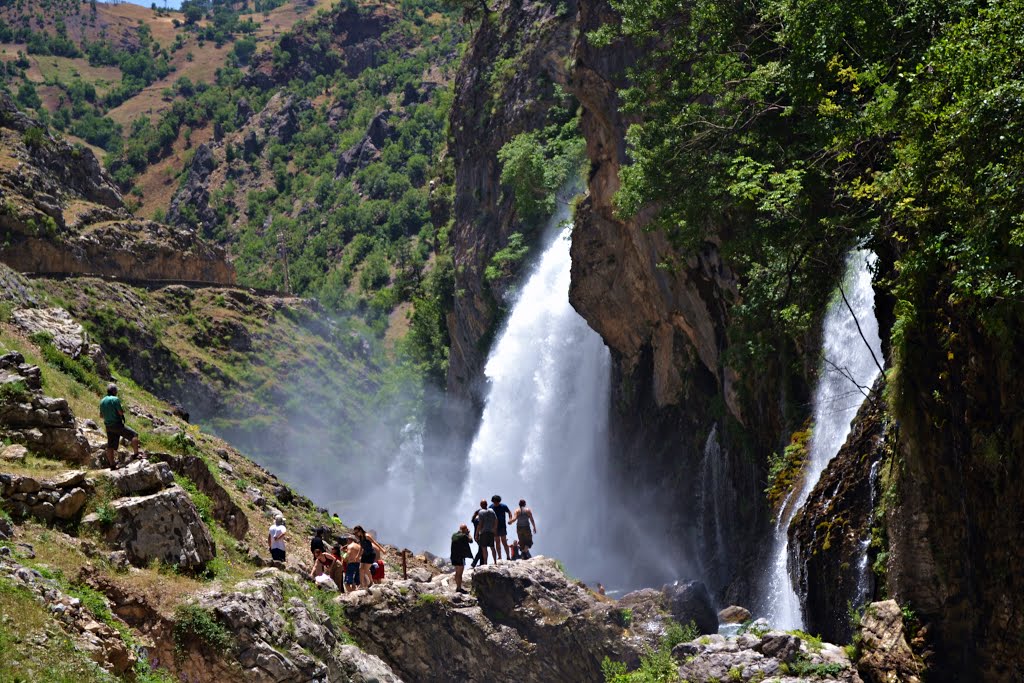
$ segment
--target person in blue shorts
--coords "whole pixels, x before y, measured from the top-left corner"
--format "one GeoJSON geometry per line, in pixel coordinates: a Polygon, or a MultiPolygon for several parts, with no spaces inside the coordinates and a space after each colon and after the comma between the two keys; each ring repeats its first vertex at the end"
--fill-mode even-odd
{"type": "Polygon", "coordinates": [[[353,536],[345,539],[346,544],[344,560],[345,566],[344,590],[350,592],[356,590],[359,586],[359,566],[362,553],[362,548],[359,542],[353,536]]]}

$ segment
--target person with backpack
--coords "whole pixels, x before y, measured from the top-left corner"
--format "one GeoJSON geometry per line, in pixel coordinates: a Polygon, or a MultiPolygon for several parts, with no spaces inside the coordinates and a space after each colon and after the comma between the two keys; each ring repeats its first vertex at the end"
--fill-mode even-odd
{"type": "Polygon", "coordinates": [[[384,549],[377,541],[360,526],[354,526],[353,532],[361,548],[361,555],[359,561],[359,572],[360,580],[358,585],[362,588],[369,588],[373,583],[373,565],[379,559],[383,564],[384,549]]]}
{"type": "MultiPolygon", "coordinates": [[[[492,553],[496,553],[495,542],[495,533],[497,526],[497,516],[494,510],[488,507],[486,500],[480,500],[480,509],[477,514],[478,524],[478,541],[482,555],[481,565],[487,565],[487,549],[489,548],[492,553]]],[[[494,561],[496,565],[499,558],[495,555],[494,561]]]]}
{"type": "Polygon", "coordinates": [[[465,560],[474,556],[471,546],[472,541],[469,536],[469,531],[467,525],[461,524],[458,531],[452,535],[451,542],[451,554],[450,558],[455,570],[456,593],[466,593],[462,586],[465,560]]]}
{"type": "Polygon", "coordinates": [[[533,514],[531,509],[527,507],[525,499],[520,499],[518,509],[513,513],[510,523],[515,522],[516,526],[517,536],[520,547],[527,551],[533,546],[533,536],[536,532],[536,525],[533,514]],[[533,527],[532,534],[530,527],[531,523],[533,527]]]}

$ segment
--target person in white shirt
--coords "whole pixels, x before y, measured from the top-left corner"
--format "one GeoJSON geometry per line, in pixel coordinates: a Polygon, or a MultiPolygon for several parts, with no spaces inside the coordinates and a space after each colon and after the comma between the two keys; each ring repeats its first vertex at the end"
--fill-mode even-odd
{"type": "Polygon", "coordinates": [[[284,562],[286,557],[285,537],[287,534],[284,517],[280,515],[276,516],[274,524],[270,526],[268,536],[268,546],[273,560],[284,562]]]}

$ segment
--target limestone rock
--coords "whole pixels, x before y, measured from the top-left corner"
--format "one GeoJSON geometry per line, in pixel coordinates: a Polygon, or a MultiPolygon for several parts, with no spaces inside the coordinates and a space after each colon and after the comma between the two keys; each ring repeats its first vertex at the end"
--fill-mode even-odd
{"type": "Polygon", "coordinates": [[[155,463],[139,460],[130,463],[122,469],[107,471],[102,474],[115,488],[121,495],[137,495],[153,493],[170,485],[174,480],[170,467],[165,463],[155,463]]]}
{"type": "MultiPolygon", "coordinates": [[[[668,615],[655,609],[650,620],[636,609],[629,633],[620,625],[620,608],[612,601],[600,599],[583,585],[564,576],[553,560],[538,557],[531,560],[467,569],[466,579],[473,595],[454,593],[450,574],[427,583],[401,579],[337,597],[344,606],[353,636],[368,651],[384,660],[401,678],[425,682],[458,680],[581,681],[602,680],[600,663],[605,656],[636,666],[645,648],[655,646],[668,615]]],[[[663,599],[659,592],[654,592],[654,602],[663,599]]]]}
{"type": "Polygon", "coordinates": [[[152,495],[120,499],[111,503],[116,519],[109,527],[103,528],[96,514],[88,515],[82,523],[97,528],[109,546],[123,548],[129,562],[137,566],[144,566],[154,559],[186,569],[199,569],[215,556],[216,549],[211,535],[188,494],[176,484],[152,495]]]}
{"type": "Polygon", "coordinates": [[[0,452],[0,460],[6,462],[23,463],[28,452],[28,450],[23,446],[19,444],[13,444],[3,448],[0,452]]]}
{"type": "Polygon", "coordinates": [[[917,683],[921,681],[922,666],[913,653],[907,641],[900,607],[893,599],[869,604],[861,620],[860,629],[862,654],[858,662],[859,671],[869,683],[917,683]]]}
{"type": "Polygon", "coordinates": [[[811,647],[795,636],[779,632],[769,632],[760,639],[747,635],[728,637],[716,634],[703,636],[693,641],[677,645],[672,652],[680,663],[679,678],[694,683],[709,683],[713,681],[753,681],[770,680],[776,683],[805,683],[809,680],[838,683],[863,683],[843,650],[837,646],[825,643],[811,647]],[[790,674],[797,660],[808,667],[816,668],[812,679],[805,675],[790,674]]]}
{"type": "Polygon", "coordinates": [[[173,471],[190,479],[202,493],[212,501],[212,515],[235,539],[243,539],[248,531],[249,527],[248,519],[241,507],[236,504],[231,496],[220,484],[217,479],[211,472],[205,461],[196,456],[189,455],[181,456],[162,453],[155,453],[150,456],[151,460],[160,460],[162,466],[165,462],[173,471]]]}
{"type": "Polygon", "coordinates": [[[738,624],[750,620],[751,614],[749,610],[739,606],[731,605],[719,611],[718,616],[719,623],[732,624],[738,624]]]}
{"type": "Polygon", "coordinates": [[[11,320],[27,334],[46,333],[52,337],[54,345],[63,353],[74,359],[86,357],[92,361],[100,377],[109,377],[109,369],[105,355],[101,347],[90,343],[83,327],[64,308],[27,308],[13,311],[11,320]]]}
{"type": "Polygon", "coordinates": [[[74,488],[60,498],[55,508],[55,514],[58,518],[67,520],[73,518],[81,510],[88,498],[86,491],[81,488],[74,488]]]}

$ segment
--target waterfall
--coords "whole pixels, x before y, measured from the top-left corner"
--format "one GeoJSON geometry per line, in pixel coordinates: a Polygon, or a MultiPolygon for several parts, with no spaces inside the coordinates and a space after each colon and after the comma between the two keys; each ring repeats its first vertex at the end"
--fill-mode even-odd
{"type": "Polygon", "coordinates": [[[870,270],[875,256],[864,250],[853,252],[848,259],[844,288],[849,306],[837,295],[830,305],[823,322],[823,364],[814,396],[813,425],[808,458],[801,483],[782,504],[774,535],[773,552],[765,583],[765,609],[768,620],[776,628],[797,629],[803,626],[800,596],[796,595],[788,568],[788,529],[795,512],[803,506],[828,463],[838,452],[851,430],[851,422],[865,397],[858,385],[869,389],[879,372],[875,359],[881,359],[881,355],[870,270]]]}
{"type": "MultiPolygon", "coordinates": [[[[452,514],[452,531],[459,522],[468,522],[479,501],[498,493],[513,511],[521,497],[533,511],[537,524],[534,552],[559,558],[573,575],[605,581],[615,579],[615,547],[621,545],[604,526],[607,501],[605,475],[610,379],[610,354],[603,342],[569,303],[570,265],[570,228],[564,226],[569,208],[563,205],[550,223],[545,251],[524,285],[486,364],[485,373],[490,385],[480,423],[468,455],[468,473],[459,504],[452,514]]],[[[515,538],[515,528],[509,528],[509,543],[515,538]]]]}
{"type": "Polygon", "coordinates": [[[721,568],[727,551],[723,530],[723,522],[728,514],[728,504],[723,500],[728,494],[726,486],[728,479],[725,460],[718,440],[716,423],[712,428],[705,443],[701,472],[699,494],[698,517],[705,555],[702,559],[705,580],[714,575],[715,571],[721,568]]]}

